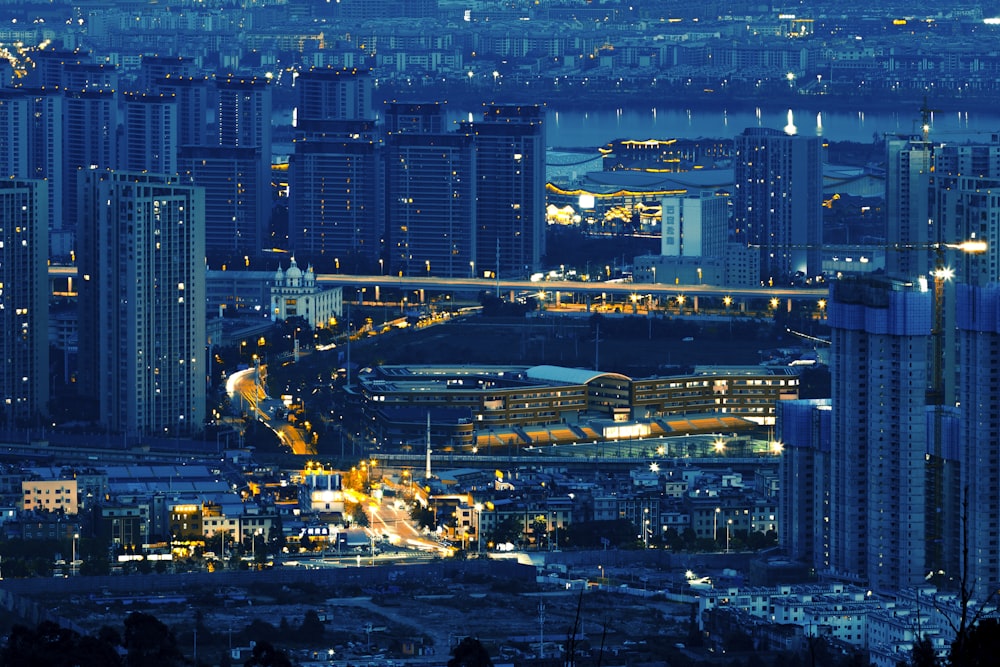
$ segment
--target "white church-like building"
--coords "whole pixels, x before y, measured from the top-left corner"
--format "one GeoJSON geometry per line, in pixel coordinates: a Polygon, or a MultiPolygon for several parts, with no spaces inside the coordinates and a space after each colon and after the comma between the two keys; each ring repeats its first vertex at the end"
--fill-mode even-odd
{"type": "Polygon", "coordinates": [[[317,285],[315,273],[311,265],[303,272],[297,265],[296,260],[292,256],[288,270],[283,270],[280,266],[275,273],[270,292],[272,321],[277,322],[294,317],[301,317],[314,329],[333,327],[342,312],[342,288],[322,289],[317,285]]]}

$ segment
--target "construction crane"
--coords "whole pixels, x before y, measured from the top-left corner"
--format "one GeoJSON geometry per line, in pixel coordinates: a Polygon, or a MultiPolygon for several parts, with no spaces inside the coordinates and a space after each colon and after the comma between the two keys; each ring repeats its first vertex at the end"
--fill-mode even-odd
{"type": "Polygon", "coordinates": [[[931,127],[931,122],[934,114],[942,111],[938,109],[933,109],[928,106],[927,96],[924,96],[923,103],[919,110],[921,117],[921,130],[924,143],[929,140],[929,135],[931,127]]]}

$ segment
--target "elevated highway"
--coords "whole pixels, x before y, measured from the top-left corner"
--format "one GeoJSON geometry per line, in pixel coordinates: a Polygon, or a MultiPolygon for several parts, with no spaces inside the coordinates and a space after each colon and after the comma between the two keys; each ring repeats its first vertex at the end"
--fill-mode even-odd
{"type": "MultiPolygon", "coordinates": [[[[558,293],[568,295],[575,294],[592,298],[602,295],[609,297],[650,296],[660,299],[683,295],[689,298],[703,297],[722,298],[729,296],[735,301],[741,300],[778,298],[784,301],[819,300],[827,297],[828,288],[764,287],[724,287],[702,284],[680,284],[638,283],[622,281],[587,282],[563,280],[555,281],[541,281],[469,278],[449,278],[429,276],[383,276],[340,274],[317,274],[317,283],[365,291],[359,299],[380,300],[376,294],[383,289],[476,293],[491,291],[501,293],[545,292],[550,295],[558,293]]],[[[73,293],[78,279],[76,266],[49,266],[49,277],[54,293],[73,293]]]]}

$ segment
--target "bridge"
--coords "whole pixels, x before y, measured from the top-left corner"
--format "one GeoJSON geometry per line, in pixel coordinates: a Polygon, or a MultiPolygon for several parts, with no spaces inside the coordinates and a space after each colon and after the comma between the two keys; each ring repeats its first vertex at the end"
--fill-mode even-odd
{"type": "MultiPolygon", "coordinates": [[[[552,296],[577,294],[592,299],[599,296],[606,298],[623,297],[628,300],[632,295],[662,299],[682,295],[687,298],[705,297],[737,301],[755,299],[767,300],[776,298],[785,301],[818,301],[828,297],[827,287],[813,288],[758,286],[727,287],[703,284],[670,284],[621,281],[588,282],[564,280],[539,281],[504,279],[458,278],[412,275],[406,276],[335,274],[316,274],[317,282],[322,285],[344,287],[346,293],[352,288],[358,291],[364,290],[376,297],[372,300],[379,301],[378,293],[383,289],[410,291],[463,292],[474,293],[490,291],[499,294],[533,292],[552,296]]],[[[78,277],[77,267],[53,265],[48,270],[54,293],[70,294],[75,292],[73,286],[78,277]]]]}

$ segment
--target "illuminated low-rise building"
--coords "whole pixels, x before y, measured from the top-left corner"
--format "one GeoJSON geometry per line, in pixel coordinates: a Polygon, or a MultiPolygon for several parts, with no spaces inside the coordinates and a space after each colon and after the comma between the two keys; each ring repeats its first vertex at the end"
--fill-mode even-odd
{"type": "Polygon", "coordinates": [[[24,510],[39,510],[64,513],[70,515],[75,515],[78,511],[78,487],[76,479],[52,479],[48,480],[27,480],[22,483],[22,506],[24,510]]]}
{"type": "Polygon", "coordinates": [[[704,367],[682,376],[656,377],[634,379],[622,374],[542,365],[538,366],[377,366],[359,375],[359,388],[364,401],[371,438],[386,443],[417,443],[425,441],[429,430],[434,443],[450,443],[451,447],[484,448],[666,435],[679,429],[720,428],[720,419],[748,425],[773,425],[777,401],[798,398],[799,379],[795,369],[755,367],[704,367]],[[694,415],[707,416],[701,420],[685,418],[694,415]],[[676,427],[669,420],[685,421],[676,427]]]}

